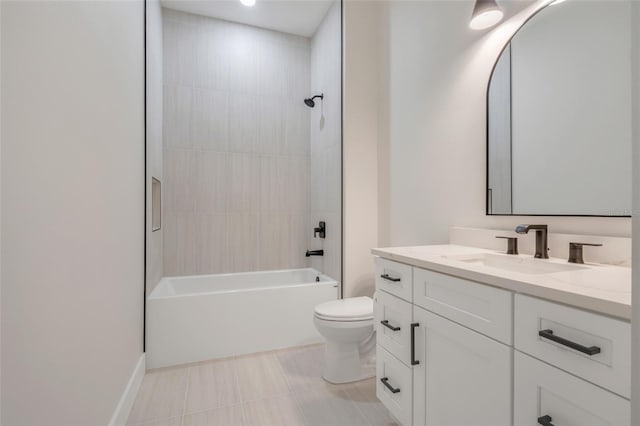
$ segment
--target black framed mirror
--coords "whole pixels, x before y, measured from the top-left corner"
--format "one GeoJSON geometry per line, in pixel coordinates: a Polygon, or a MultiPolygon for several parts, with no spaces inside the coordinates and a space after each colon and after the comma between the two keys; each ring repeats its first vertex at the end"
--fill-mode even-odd
{"type": "Polygon", "coordinates": [[[631,34],[630,1],[569,1],[549,5],[530,18],[516,33],[502,52],[492,71],[487,94],[487,215],[606,216],[631,216],[631,34]]]}

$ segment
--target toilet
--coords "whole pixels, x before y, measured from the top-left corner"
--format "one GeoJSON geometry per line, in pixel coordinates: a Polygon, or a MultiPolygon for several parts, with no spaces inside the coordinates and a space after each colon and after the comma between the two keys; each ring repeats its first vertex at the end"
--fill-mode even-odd
{"type": "Polygon", "coordinates": [[[322,375],[326,381],[337,384],[352,382],[366,379],[375,376],[375,344],[374,317],[374,300],[369,297],[353,297],[321,303],[315,307],[314,318],[314,324],[321,335],[326,339],[325,362],[322,375]]]}

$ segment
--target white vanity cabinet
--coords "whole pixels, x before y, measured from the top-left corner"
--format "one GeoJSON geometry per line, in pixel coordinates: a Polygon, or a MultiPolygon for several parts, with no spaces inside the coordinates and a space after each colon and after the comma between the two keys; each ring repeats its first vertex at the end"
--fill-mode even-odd
{"type": "Polygon", "coordinates": [[[590,383],[518,351],[515,351],[514,410],[514,425],[519,426],[630,426],[630,401],[590,383]]]}
{"type": "Polygon", "coordinates": [[[429,426],[461,425],[487,426],[506,425],[511,424],[511,370],[512,354],[511,348],[435,314],[414,305],[414,322],[421,324],[415,329],[416,339],[415,357],[419,363],[413,366],[413,424],[429,426]]]}
{"type": "Polygon", "coordinates": [[[514,424],[518,426],[538,425],[595,426],[630,426],[630,370],[631,364],[630,323],[616,319],[528,296],[517,294],[515,300],[514,424]]]}
{"type": "Polygon", "coordinates": [[[378,350],[377,354],[377,397],[403,425],[438,426],[600,426],[630,426],[630,326],[628,322],[453,276],[376,257],[376,323],[378,350]]]}
{"type": "Polygon", "coordinates": [[[377,396],[397,419],[405,425],[446,426],[488,425],[511,425],[512,390],[512,347],[496,339],[511,341],[512,296],[509,292],[415,267],[411,274],[405,270],[402,274],[405,282],[402,288],[394,287],[384,275],[388,271],[402,271],[401,264],[377,258],[377,285],[376,322],[378,348],[377,367],[377,396]],[[413,276],[411,291],[407,291],[406,278],[413,276]]]}

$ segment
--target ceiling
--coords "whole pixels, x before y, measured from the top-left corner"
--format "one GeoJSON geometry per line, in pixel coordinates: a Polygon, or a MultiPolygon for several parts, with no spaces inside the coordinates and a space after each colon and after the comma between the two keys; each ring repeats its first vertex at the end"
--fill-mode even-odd
{"type": "Polygon", "coordinates": [[[162,7],[236,22],[307,37],[312,37],[334,0],[256,0],[255,6],[251,7],[243,6],[239,0],[161,0],[162,7]]]}

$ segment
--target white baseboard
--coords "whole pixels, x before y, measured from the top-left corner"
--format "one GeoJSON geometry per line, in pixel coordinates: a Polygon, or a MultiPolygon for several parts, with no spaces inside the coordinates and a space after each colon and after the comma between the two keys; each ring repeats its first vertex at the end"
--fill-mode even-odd
{"type": "Polygon", "coordinates": [[[145,352],[140,357],[136,365],[115,410],[109,423],[109,426],[122,426],[126,425],[127,420],[136,398],[139,389],[143,380],[146,369],[145,352]]]}

